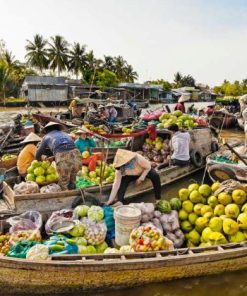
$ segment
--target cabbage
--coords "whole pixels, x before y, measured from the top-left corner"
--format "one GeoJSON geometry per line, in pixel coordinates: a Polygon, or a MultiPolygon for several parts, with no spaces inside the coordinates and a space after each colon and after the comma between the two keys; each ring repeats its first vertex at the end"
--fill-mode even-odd
{"type": "Polygon", "coordinates": [[[87,244],[87,240],[83,237],[77,237],[76,240],[76,244],[79,246],[86,246],[87,244]]]}
{"type": "Polygon", "coordinates": [[[134,249],[129,245],[124,245],[126,246],[121,246],[120,250],[118,250],[122,253],[127,253],[134,252],[134,249]]]}
{"type": "Polygon", "coordinates": [[[40,244],[36,244],[36,245],[32,247],[28,250],[26,255],[26,259],[33,260],[47,260],[49,255],[49,250],[47,246],[40,244]]]}
{"type": "Polygon", "coordinates": [[[100,244],[95,246],[96,252],[99,253],[104,253],[104,252],[108,247],[107,243],[105,242],[104,242],[100,244]]]}
{"type": "Polygon", "coordinates": [[[108,254],[119,253],[119,250],[115,248],[110,248],[108,247],[104,252],[104,254],[108,254]]]}
{"type": "Polygon", "coordinates": [[[104,218],[104,213],[102,208],[98,206],[91,206],[88,211],[88,218],[93,221],[99,222],[100,221],[104,218]]]}
{"type": "Polygon", "coordinates": [[[86,205],[81,205],[77,206],[74,210],[74,213],[76,216],[82,218],[80,217],[84,217],[87,216],[89,207],[86,205]]]}
{"type": "Polygon", "coordinates": [[[82,223],[79,223],[75,225],[73,229],[68,232],[71,236],[76,237],[82,237],[84,235],[85,227],[82,223]]]}

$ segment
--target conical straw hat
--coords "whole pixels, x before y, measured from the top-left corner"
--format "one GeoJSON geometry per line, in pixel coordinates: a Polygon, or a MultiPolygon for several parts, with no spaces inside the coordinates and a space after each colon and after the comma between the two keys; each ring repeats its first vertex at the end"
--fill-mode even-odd
{"type": "Polygon", "coordinates": [[[136,153],[134,152],[122,149],[118,149],[114,159],[113,166],[116,168],[120,167],[125,164],[127,163],[136,157],[136,153]]]}
{"type": "Polygon", "coordinates": [[[46,128],[51,126],[55,126],[55,125],[63,127],[63,125],[57,122],[50,121],[48,124],[46,124],[44,128],[46,129],[46,128]]]}
{"type": "Polygon", "coordinates": [[[76,134],[82,134],[82,133],[86,134],[90,132],[86,127],[83,126],[74,133],[76,134]]]}
{"type": "Polygon", "coordinates": [[[24,139],[25,140],[21,142],[23,143],[36,142],[40,142],[42,139],[34,133],[32,132],[24,139]]]}

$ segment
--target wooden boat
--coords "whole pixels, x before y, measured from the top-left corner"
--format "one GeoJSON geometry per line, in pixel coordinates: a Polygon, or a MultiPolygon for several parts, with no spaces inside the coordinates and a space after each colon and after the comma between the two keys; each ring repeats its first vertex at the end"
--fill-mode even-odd
{"type": "MultiPolygon", "coordinates": [[[[40,211],[41,213],[45,213],[66,208],[71,208],[77,197],[83,197],[83,191],[79,190],[74,190],[63,192],[44,194],[39,193],[24,195],[15,195],[10,186],[6,183],[4,183],[4,195],[0,205],[0,213],[4,214],[9,213],[9,215],[19,214],[29,209],[40,211]]],[[[198,153],[199,156],[202,157],[200,165],[196,166],[192,164],[184,166],[170,166],[157,171],[160,177],[161,185],[164,186],[196,172],[205,166],[204,160],[211,151],[211,146],[213,139],[210,129],[206,128],[202,129],[198,129],[190,131],[191,135],[191,150],[198,153]]],[[[133,198],[141,195],[145,193],[152,192],[153,188],[151,181],[147,179],[141,184],[137,186],[135,182],[129,184],[125,197],[127,199],[133,198]]],[[[104,202],[108,199],[109,194],[113,184],[103,184],[101,189],[99,185],[88,187],[85,190],[88,194],[97,198],[104,202]]],[[[142,144],[140,139],[133,145],[134,150],[138,150],[142,144]]],[[[139,136],[144,140],[143,136],[139,136]]]]}
{"type": "MultiPolygon", "coordinates": [[[[236,180],[242,182],[246,182],[247,178],[247,166],[243,163],[242,162],[234,164],[235,163],[216,162],[215,157],[219,155],[225,151],[230,151],[226,149],[223,150],[222,148],[221,152],[216,152],[212,154],[207,157],[207,171],[211,180],[214,182],[218,181],[222,182],[228,179],[231,179],[236,180]]],[[[242,144],[237,143],[234,148],[236,150],[240,149],[241,151],[242,144]]]]}
{"type": "Polygon", "coordinates": [[[49,123],[50,121],[57,122],[69,128],[73,128],[78,126],[69,121],[61,120],[53,116],[50,116],[39,113],[35,113],[31,115],[33,116],[33,117],[40,122],[40,123],[45,124],[49,123]]]}
{"type": "Polygon", "coordinates": [[[199,248],[189,248],[178,249],[171,251],[162,251],[141,253],[83,255],[74,255],[52,256],[50,260],[42,261],[31,261],[24,259],[19,259],[4,257],[0,257],[0,281],[2,293],[7,293],[27,295],[62,294],[80,293],[86,291],[94,291],[107,290],[142,285],[150,283],[164,282],[184,278],[197,277],[247,269],[247,242],[245,242],[199,248]]]}
{"type": "Polygon", "coordinates": [[[235,126],[236,122],[236,117],[234,114],[228,113],[221,111],[214,111],[213,115],[210,116],[209,120],[209,124],[215,128],[229,128],[235,126]]]}

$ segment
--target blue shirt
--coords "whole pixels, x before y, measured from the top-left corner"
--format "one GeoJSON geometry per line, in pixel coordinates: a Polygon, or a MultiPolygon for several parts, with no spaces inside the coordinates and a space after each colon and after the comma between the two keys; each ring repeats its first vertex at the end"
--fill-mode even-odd
{"type": "Polygon", "coordinates": [[[78,138],[75,142],[75,146],[79,149],[80,153],[82,153],[87,150],[91,153],[91,148],[92,148],[96,147],[96,143],[93,139],[89,138],[84,139],[80,138],[78,138]]]}
{"type": "Polygon", "coordinates": [[[41,157],[44,153],[46,148],[48,147],[52,152],[54,156],[58,153],[63,152],[69,151],[75,149],[75,145],[73,141],[66,133],[56,130],[49,132],[42,140],[36,154],[36,159],[41,161],[41,157]]]}

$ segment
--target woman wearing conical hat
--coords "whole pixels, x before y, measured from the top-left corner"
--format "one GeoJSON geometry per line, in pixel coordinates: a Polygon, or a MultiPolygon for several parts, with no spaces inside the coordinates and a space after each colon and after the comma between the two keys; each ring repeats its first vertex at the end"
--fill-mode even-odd
{"type": "Polygon", "coordinates": [[[107,204],[111,204],[117,199],[125,204],[124,196],[129,183],[135,181],[138,186],[145,180],[145,178],[149,178],[152,182],[154,189],[154,194],[156,199],[161,199],[161,187],[160,178],[158,174],[151,166],[150,162],[138,153],[122,149],[118,149],[114,159],[113,167],[114,166],[116,170],[115,178],[110,196],[107,204]]]}
{"type": "Polygon", "coordinates": [[[24,140],[22,143],[24,144],[24,148],[23,148],[18,156],[17,161],[17,168],[19,173],[22,177],[26,176],[28,167],[30,166],[32,162],[35,158],[36,153],[37,149],[37,145],[41,140],[41,138],[34,133],[32,131],[24,140]]]}

